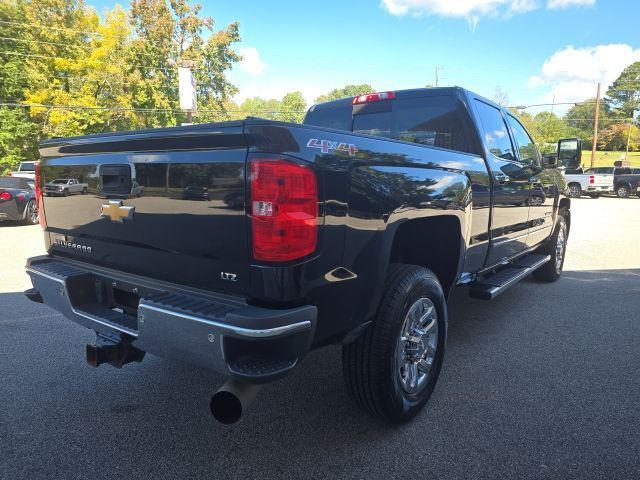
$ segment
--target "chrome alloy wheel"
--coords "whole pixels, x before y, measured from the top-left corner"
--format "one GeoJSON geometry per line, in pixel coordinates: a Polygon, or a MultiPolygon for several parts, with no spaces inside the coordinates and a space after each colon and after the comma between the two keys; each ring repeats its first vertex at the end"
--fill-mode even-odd
{"type": "Polygon", "coordinates": [[[570,193],[573,198],[577,198],[580,196],[581,190],[579,186],[574,184],[569,187],[570,193]]]}
{"type": "Polygon", "coordinates": [[[427,298],[419,298],[410,308],[403,323],[398,344],[396,350],[396,367],[402,388],[409,394],[417,394],[426,386],[431,368],[436,355],[438,339],[438,325],[436,308],[433,302],[427,298]]]}
{"type": "Polygon", "coordinates": [[[37,205],[35,201],[30,201],[27,205],[27,216],[31,223],[33,224],[37,224],[39,220],[38,214],[38,209],[37,205]]]}
{"type": "Polygon", "coordinates": [[[555,261],[555,266],[557,274],[561,273],[562,266],[565,247],[565,230],[561,227],[558,232],[556,244],[555,261]]]}

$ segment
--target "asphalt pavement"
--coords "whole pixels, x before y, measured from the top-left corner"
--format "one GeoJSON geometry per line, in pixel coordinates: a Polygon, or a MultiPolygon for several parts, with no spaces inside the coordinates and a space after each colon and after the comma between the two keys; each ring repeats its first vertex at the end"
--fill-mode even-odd
{"type": "Polygon", "coordinates": [[[264,389],[240,423],[230,426],[219,425],[208,414],[208,400],[224,378],[182,363],[151,356],[118,370],[106,365],[94,370],[84,361],[84,345],[94,339],[91,333],[44,306],[28,302],[21,292],[30,286],[23,269],[26,258],[44,250],[39,226],[0,225],[0,479],[78,478],[306,478],[607,478],[640,478],[640,206],[640,199],[586,198],[573,201],[573,219],[564,274],[556,284],[540,284],[528,278],[490,303],[469,298],[464,290],[457,291],[450,304],[450,329],[445,364],[438,384],[426,409],[410,425],[389,426],[358,410],[348,398],[342,383],[339,346],[311,353],[291,376],[264,389]]]}

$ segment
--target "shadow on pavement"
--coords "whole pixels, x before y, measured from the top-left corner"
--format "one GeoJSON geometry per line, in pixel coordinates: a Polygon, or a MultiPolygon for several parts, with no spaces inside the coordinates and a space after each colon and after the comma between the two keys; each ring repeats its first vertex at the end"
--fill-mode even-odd
{"type": "Polygon", "coordinates": [[[142,364],[127,365],[120,371],[105,365],[95,370],[84,364],[83,345],[93,339],[90,332],[15,293],[0,294],[0,347],[5,359],[0,364],[0,409],[0,466],[13,478],[52,476],[69,478],[96,475],[104,478],[193,477],[277,478],[348,477],[385,478],[410,475],[452,477],[630,477],[638,474],[637,453],[640,448],[640,380],[637,373],[640,338],[640,269],[566,272],[554,285],[524,281],[491,303],[470,299],[462,289],[451,300],[448,350],[441,378],[428,407],[412,424],[389,426],[358,410],[349,400],[342,384],[339,346],[311,353],[290,377],[266,387],[238,425],[220,426],[208,415],[208,398],[224,380],[222,376],[149,355],[142,364]]]}

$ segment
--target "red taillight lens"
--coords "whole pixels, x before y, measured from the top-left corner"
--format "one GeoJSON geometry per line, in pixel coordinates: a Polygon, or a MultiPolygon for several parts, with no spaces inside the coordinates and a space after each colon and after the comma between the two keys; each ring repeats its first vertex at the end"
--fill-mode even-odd
{"type": "Polygon", "coordinates": [[[5,192],[0,193],[0,200],[6,201],[12,199],[12,196],[10,192],[9,192],[3,191],[5,192]]]}
{"type": "Polygon", "coordinates": [[[35,184],[36,196],[38,211],[39,223],[44,230],[47,227],[45,214],[43,200],[42,184],[41,171],[41,167],[40,163],[36,163],[35,168],[35,184]]]}
{"type": "Polygon", "coordinates": [[[590,176],[589,178],[589,182],[590,184],[594,184],[595,183],[595,179],[594,176],[590,176]]]}
{"type": "Polygon", "coordinates": [[[253,252],[253,258],[262,261],[280,262],[298,259],[315,252],[317,241],[318,211],[318,194],[316,174],[311,168],[284,159],[254,158],[250,163],[251,209],[253,252]]]}
{"type": "Polygon", "coordinates": [[[387,92],[381,92],[363,95],[358,96],[353,99],[353,105],[363,104],[373,102],[385,100],[390,100],[395,98],[395,94],[392,90],[387,92]]]}

